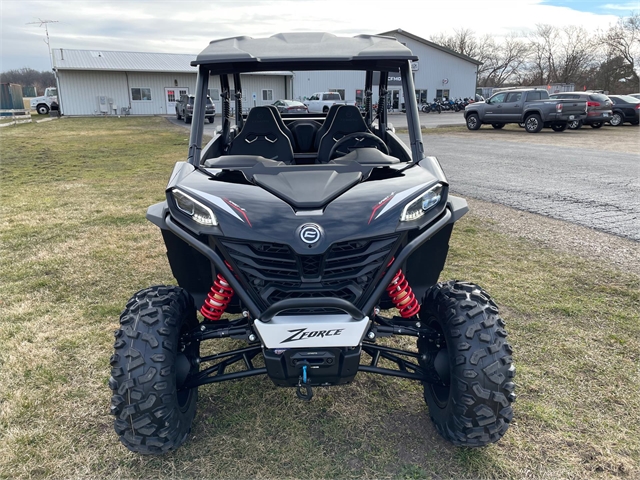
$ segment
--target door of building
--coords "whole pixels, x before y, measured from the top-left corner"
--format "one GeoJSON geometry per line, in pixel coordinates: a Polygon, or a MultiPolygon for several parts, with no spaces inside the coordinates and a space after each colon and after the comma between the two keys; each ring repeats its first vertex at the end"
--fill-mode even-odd
{"type": "Polygon", "coordinates": [[[400,108],[400,90],[398,89],[390,89],[387,97],[388,107],[397,112],[400,108]]]}
{"type": "Polygon", "coordinates": [[[188,88],[184,87],[165,87],[165,93],[166,113],[169,115],[175,114],[175,101],[179,100],[180,96],[184,94],[188,94],[188,88]]]}

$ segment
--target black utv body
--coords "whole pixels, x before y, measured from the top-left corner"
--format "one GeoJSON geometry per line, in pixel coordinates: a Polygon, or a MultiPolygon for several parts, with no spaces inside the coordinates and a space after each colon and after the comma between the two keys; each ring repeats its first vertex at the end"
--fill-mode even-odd
{"type": "Polygon", "coordinates": [[[310,401],[315,387],[350,383],[359,371],[394,376],[422,382],[431,418],[441,435],[458,446],[481,446],[501,439],[512,417],[514,367],[502,320],[491,297],[475,284],[457,281],[438,283],[454,222],[468,211],[466,201],[449,194],[449,184],[436,158],[425,156],[415,95],[405,95],[410,148],[405,145],[388,125],[386,104],[388,74],[401,74],[403,92],[414,92],[411,63],[417,59],[408,48],[389,36],[361,35],[349,38],[317,33],[294,33],[258,39],[240,37],[214,41],[191,63],[198,69],[196,96],[187,162],[177,162],[166,190],[166,201],[149,207],[147,218],[161,229],[172,271],[179,285],[150,287],[135,294],[122,313],[111,364],[112,411],[120,440],[132,451],[153,455],[175,449],[186,440],[195,412],[198,386],[265,374],[278,386],[294,387],[299,398],[310,401]],[[363,111],[351,105],[335,106],[325,115],[282,115],[274,108],[259,105],[243,116],[241,73],[292,70],[360,70],[365,94],[363,111]],[[201,148],[207,91],[211,76],[219,76],[223,104],[221,126],[207,145],[201,148]],[[226,337],[247,341],[241,349],[200,356],[200,343],[226,337]],[[417,339],[416,350],[402,350],[379,343],[380,337],[409,335],[417,339]],[[396,307],[397,316],[383,316],[381,312],[396,307]],[[373,85],[374,72],[381,72],[379,85],[373,85]],[[380,108],[372,109],[374,91],[380,108]],[[231,118],[231,101],[235,102],[235,118],[231,118]]]}

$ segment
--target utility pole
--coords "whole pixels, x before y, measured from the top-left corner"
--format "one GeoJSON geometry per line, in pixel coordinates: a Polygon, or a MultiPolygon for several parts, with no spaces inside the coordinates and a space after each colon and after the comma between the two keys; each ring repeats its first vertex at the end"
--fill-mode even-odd
{"type": "Polygon", "coordinates": [[[44,24],[45,28],[46,39],[43,41],[47,44],[48,48],[49,55],[51,67],[53,68],[52,54],[50,45],[50,41],[48,31],[48,24],[51,23],[58,23],[58,21],[48,20],[43,20],[39,18],[37,22],[31,22],[27,23],[27,25],[34,24],[38,24],[41,28],[44,24]]]}

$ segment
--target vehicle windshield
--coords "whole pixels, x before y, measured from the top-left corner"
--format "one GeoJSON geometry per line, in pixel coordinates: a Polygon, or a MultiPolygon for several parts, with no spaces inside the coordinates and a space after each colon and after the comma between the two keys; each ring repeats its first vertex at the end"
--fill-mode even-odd
{"type": "Polygon", "coordinates": [[[57,96],[57,88],[51,88],[47,90],[47,96],[57,96]]]}
{"type": "Polygon", "coordinates": [[[606,95],[602,94],[590,94],[589,96],[589,100],[594,101],[601,102],[605,102],[609,100],[609,99],[606,95]]]}

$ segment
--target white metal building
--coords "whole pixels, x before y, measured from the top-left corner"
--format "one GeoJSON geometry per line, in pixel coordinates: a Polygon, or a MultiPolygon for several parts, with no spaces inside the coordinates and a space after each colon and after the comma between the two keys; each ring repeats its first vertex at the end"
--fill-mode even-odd
{"type": "MultiPolygon", "coordinates": [[[[133,115],[175,114],[175,100],[185,93],[194,93],[196,84],[196,69],[189,64],[197,55],[177,54],[53,49],[54,70],[56,74],[62,115],[112,115],[126,112],[133,115]]],[[[291,72],[264,72],[259,74],[242,74],[242,83],[245,105],[250,106],[271,104],[276,100],[291,95],[291,72]]],[[[209,93],[220,113],[220,83],[218,76],[210,78],[209,93]]]]}
{"type": "MultiPolygon", "coordinates": [[[[57,78],[62,115],[109,115],[127,113],[134,115],[174,114],[175,101],[182,93],[195,93],[196,69],[189,64],[196,55],[179,54],[53,49],[53,64],[57,78]]],[[[478,61],[402,30],[398,29],[381,34],[394,37],[410,48],[420,61],[413,63],[414,81],[418,103],[437,98],[472,97],[475,93],[478,61]]],[[[331,72],[302,72],[267,72],[241,75],[245,107],[270,104],[279,99],[304,99],[316,92],[338,90],[346,101],[361,102],[364,85],[364,72],[335,71],[331,72]]],[[[400,78],[390,74],[388,84],[393,108],[400,108],[404,100],[400,78]]],[[[220,77],[214,76],[209,81],[210,95],[220,113],[220,77]]],[[[377,87],[373,86],[374,103],[377,102],[377,87]]]]}
{"type": "MultiPolygon", "coordinates": [[[[419,104],[435,98],[455,98],[474,97],[476,89],[477,67],[482,63],[469,57],[458,53],[400,29],[379,34],[394,37],[409,48],[420,60],[413,63],[414,83],[419,104]]],[[[293,83],[293,91],[294,99],[303,99],[316,92],[327,91],[339,91],[348,102],[359,101],[364,85],[364,72],[294,72],[293,83]]],[[[399,76],[389,75],[388,86],[393,108],[400,108],[404,97],[399,76]]],[[[378,92],[376,85],[378,80],[374,76],[374,87],[373,91],[374,103],[377,102],[378,92]]]]}

